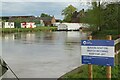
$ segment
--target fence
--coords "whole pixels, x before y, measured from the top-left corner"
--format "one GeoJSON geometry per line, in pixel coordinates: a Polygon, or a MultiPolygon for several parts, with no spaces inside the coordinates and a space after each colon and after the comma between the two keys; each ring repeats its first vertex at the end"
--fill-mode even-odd
{"type": "Polygon", "coordinates": [[[119,38],[117,39],[116,39],[114,43],[115,43],[115,52],[116,54],[120,53],[120,46],[119,48],[120,44],[120,38],[119,38]]]}

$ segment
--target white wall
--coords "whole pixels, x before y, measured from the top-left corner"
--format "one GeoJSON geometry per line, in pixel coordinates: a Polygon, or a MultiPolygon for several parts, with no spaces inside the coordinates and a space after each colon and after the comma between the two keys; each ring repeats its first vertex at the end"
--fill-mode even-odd
{"type": "Polygon", "coordinates": [[[80,30],[78,29],[82,26],[78,23],[66,23],[67,27],[68,25],[68,30],[80,30]]]}
{"type": "Polygon", "coordinates": [[[53,23],[53,26],[58,26],[62,23],[59,22],[55,22],[57,23],[53,23]]]}
{"type": "Polygon", "coordinates": [[[25,23],[21,23],[21,28],[35,28],[36,26],[34,22],[29,22],[25,23]]]}
{"type": "Polygon", "coordinates": [[[78,23],[60,23],[62,24],[58,25],[58,30],[77,30],[82,26],[78,23]]]}
{"type": "Polygon", "coordinates": [[[89,25],[88,24],[80,23],[62,23],[58,25],[58,30],[79,30],[81,26],[82,27],[88,27],[89,25]]]}
{"type": "Polygon", "coordinates": [[[3,27],[8,28],[15,28],[14,23],[15,22],[5,22],[5,26],[3,27]]]}
{"type": "Polygon", "coordinates": [[[57,30],[67,30],[67,25],[66,24],[62,24],[62,23],[58,25],[57,30]]]}

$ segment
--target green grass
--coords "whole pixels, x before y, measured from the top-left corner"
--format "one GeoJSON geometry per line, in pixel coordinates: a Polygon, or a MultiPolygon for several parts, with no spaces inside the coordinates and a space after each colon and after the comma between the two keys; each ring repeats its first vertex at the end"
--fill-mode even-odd
{"type": "MultiPolygon", "coordinates": [[[[66,80],[67,79],[72,80],[76,80],[77,78],[81,78],[83,80],[85,79],[86,80],[88,79],[88,65],[84,65],[82,66],[78,68],[77,67],[77,71],[72,71],[66,74],[61,77],[62,79],[60,80],[66,80]]],[[[104,66],[93,65],[93,78],[95,79],[96,77],[97,80],[101,80],[101,78],[107,79],[106,78],[106,67],[104,66]]],[[[111,70],[112,74],[112,78],[119,78],[116,80],[120,80],[119,75],[120,77],[120,65],[117,64],[113,67],[112,68],[112,72],[111,70]]],[[[120,60],[119,63],[120,64],[120,60]]],[[[120,58],[120,55],[119,56],[120,58]]]]}
{"type": "Polygon", "coordinates": [[[3,33],[9,33],[22,32],[32,32],[45,31],[56,31],[57,29],[57,27],[51,27],[53,26],[49,27],[43,27],[29,28],[1,28],[0,31],[3,33]]]}
{"type": "Polygon", "coordinates": [[[104,39],[106,37],[104,36],[111,35],[112,35],[113,39],[117,39],[118,35],[120,35],[120,32],[116,29],[112,30],[108,30],[96,31],[92,31],[92,35],[96,37],[96,39],[104,39]]]}
{"type": "MultiPolygon", "coordinates": [[[[84,65],[81,67],[79,67],[79,71],[75,73],[72,73],[72,72],[64,75],[64,76],[61,77],[64,78],[88,78],[88,65],[84,65]]],[[[106,78],[106,67],[102,66],[93,65],[93,78],[106,78]]],[[[113,67],[112,68],[112,78],[118,78],[118,74],[119,76],[118,71],[118,67],[120,66],[115,66],[113,67]]],[[[63,80],[64,80],[65,79],[63,79],[63,80]]]]}

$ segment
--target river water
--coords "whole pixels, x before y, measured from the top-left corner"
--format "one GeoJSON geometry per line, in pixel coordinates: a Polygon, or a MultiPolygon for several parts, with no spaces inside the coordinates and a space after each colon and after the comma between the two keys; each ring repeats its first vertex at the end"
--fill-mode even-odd
{"type": "MultiPolygon", "coordinates": [[[[3,58],[16,74],[19,78],[57,78],[61,76],[67,72],[71,71],[72,69],[76,68],[81,65],[81,61],[80,44],[80,40],[88,38],[87,37],[87,33],[85,33],[74,31],[67,32],[63,31],[64,32],[47,32],[29,33],[18,33],[1,35],[0,38],[3,40],[1,41],[2,47],[2,56],[3,58]]],[[[6,74],[3,76],[6,78],[15,78],[13,74],[8,70],[6,74]]]]}

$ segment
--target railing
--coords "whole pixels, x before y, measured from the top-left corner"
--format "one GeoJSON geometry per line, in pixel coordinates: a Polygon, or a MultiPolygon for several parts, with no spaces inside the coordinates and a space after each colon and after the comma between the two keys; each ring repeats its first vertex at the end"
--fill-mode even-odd
{"type": "MultiPolygon", "coordinates": [[[[116,46],[119,42],[120,44],[120,38],[116,39],[114,42],[116,46]]],[[[116,54],[120,53],[120,48],[114,52],[116,52],[116,54]]]]}
{"type": "Polygon", "coordinates": [[[115,39],[115,45],[119,43],[120,43],[120,39],[119,37],[116,41],[115,39]]]}

